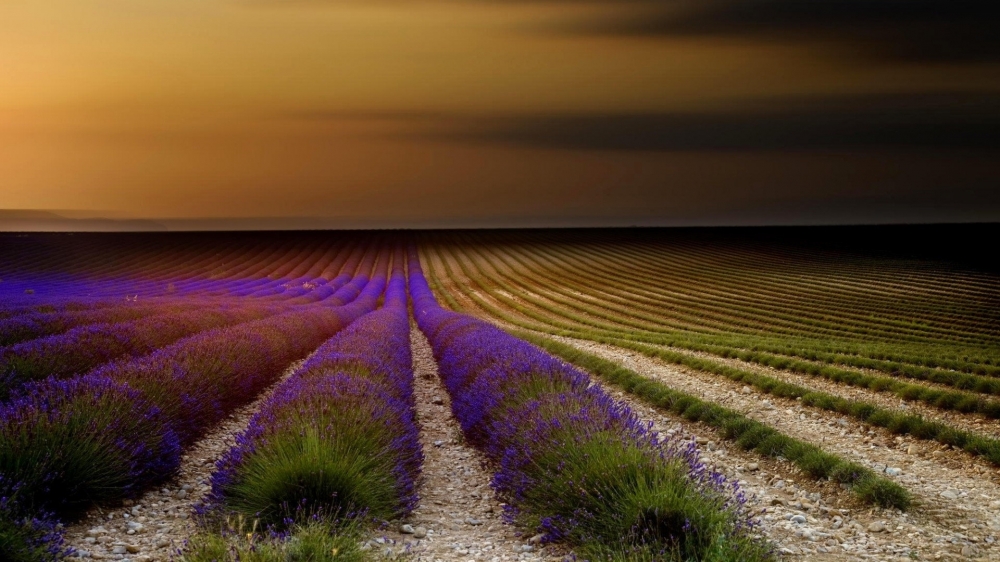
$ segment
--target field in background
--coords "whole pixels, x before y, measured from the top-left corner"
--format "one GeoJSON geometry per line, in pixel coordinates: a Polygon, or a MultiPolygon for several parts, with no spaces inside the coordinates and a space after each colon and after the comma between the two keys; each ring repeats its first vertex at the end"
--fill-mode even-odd
{"type": "MultiPolygon", "coordinates": [[[[378,296],[369,281],[404,275],[404,249],[415,249],[430,288],[443,307],[482,318],[576,366],[639,407],[713,433],[744,460],[717,466],[735,481],[770,471],[769,483],[793,477],[812,492],[834,497],[825,504],[777,496],[777,510],[789,509],[787,521],[765,521],[764,529],[795,523],[798,512],[816,534],[777,534],[792,554],[851,555],[857,533],[841,538],[836,532],[852,529],[847,511],[864,510],[883,523],[900,520],[901,536],[891,539],[920,555],[939,544],[947,556],[991,556],[1000,528],[1000,276],[995,258],[975,249],[998,231],[991,225],[730,229],[679,229],[123,234],[0,234],[0,395],[8,402],[27,384],[98,374],[147,392],[183,393],[165,383],[145,389],[134,363],[159,353],[162,362],[191,361],[188,349],[226,348],[260,328],[272,346],[267,353],[239,355],[193,398],[153,400],[156,407],[181,421],[183,403],[200,413],[170,426],[174,441],[142,442],[166,456],[127,465],[124,481],[104,482],[98,488],[56,488],[64,497],[56,510],[71,516],[95,502],[116,502],[171,475],[170,449],[187,448],[232,410],[253,400],[286,369],[354,320],[375,309],[378,296]],[[254,380],[231,396],[226,384],[249,368],[254,380]],[[286,342],[270,332],[297,334],[286,342]]],[[[861,535],[883,536],[866,522],[861,535]]],[[[141,433],[153,426],[122,428],[141,433]]]]}

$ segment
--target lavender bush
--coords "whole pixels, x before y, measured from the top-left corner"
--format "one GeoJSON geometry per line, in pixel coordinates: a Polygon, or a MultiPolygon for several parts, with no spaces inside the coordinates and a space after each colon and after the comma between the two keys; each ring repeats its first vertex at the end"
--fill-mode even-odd
{"type": "Polygon", "coordinates": [[[92,502],[133,495],[145,483],[165,477],[178,465],[180,454],[180,442],[162,412],[137,390],[107,377],[88,376],[65,380],[50,379],[28,385],[22,396],[0,407],[0,477],[4,481],[17,483],[19,504],[29,514],[42,510],[51,510],[70,516],[84,509],[92,502]]]}
{"type": "Polygon", "coordinates": [[[72,549],[64,546],[64,539],[61,526],[49,514],[37,511],[31,514],[17,503],[21,485],[8,482],[0,476],[0,560],[7,562],[56,562],[73,553],[72,549]]]}

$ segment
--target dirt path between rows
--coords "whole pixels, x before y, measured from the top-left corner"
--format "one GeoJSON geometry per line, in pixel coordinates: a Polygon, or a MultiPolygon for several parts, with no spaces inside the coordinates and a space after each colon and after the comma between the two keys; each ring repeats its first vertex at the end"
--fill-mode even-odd
{"type": "Polygon", "coordinates": [[[411,560],[434,562],[482,561],[493,562],[520,560],[529,561],[563,560],[563,553],[556,547],[539,545],[529,537],[521,536],[518,529],[502,521],[502,507],[490,487],[492,473],[485,465],[485,456],[464,442],[458,422],[452,417],[449,398],[438,377],[436,364],[429,344],[421,332],[415,328],[411,332],[415,386],[416,411],[425,458],[419,488],[420,504],[406,521],[395,522],[389,531],[368,544],[413,554],[411,560]],[[405,525],[409,525],[405,533],[399,530],[405,525]]]}

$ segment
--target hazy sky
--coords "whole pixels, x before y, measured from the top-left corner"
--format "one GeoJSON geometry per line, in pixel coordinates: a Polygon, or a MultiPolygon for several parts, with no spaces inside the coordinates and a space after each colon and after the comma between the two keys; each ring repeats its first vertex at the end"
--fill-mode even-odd
{"type": "Polygon", "coordinates": [[[601,224],[727,224],[1000,220],[1000,43],[995,38],[1000,12],[991,2],[960,0],[649,0],[643,1],[181,0],[0,0],[0,210],[42,209],[77,218],[153,219],[174,226],[459,226],[601,224]]]}

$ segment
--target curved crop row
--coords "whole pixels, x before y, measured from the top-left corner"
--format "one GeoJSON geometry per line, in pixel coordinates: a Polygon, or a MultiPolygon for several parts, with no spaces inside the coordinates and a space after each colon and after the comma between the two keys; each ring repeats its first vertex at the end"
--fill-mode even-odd
{"type": "Polygon", "coordinates": [[[497,466],[492,485],[507,500],[507,516],[529,529],[544,532],[548,540],[563,540],[574,545],[579,553],[600,558],[732,560],[761,560],[771,558],[766,544],[757,538],[738,487],[706,469],[692,444],[663,443],[625,406],[612,399],[579,372],[530,345],[480,320],[441,309],[430,291],[414,251],[410,263],[410,288],[417,323],[430,340],[447,391],[451,394],[453,412],[470,442],[482,449],[497,466]]]}
{"type": "MultiPolygon", "coordinates": [[[[772,322],[776,319],[784,320],[788,326],[804,327],[808,330],[822,327],[869,335],[882,332],[889,337],[905,334],[946,339],[962,337],[991,338],[997,335],[996,328],[980,324],[972,331],[959,330],[963,323],[961,319],[955,319],[944,325],[933,326],[925,323],[916,323],[912,319],[894,319],[881,314],[874,317],[870,306],[863,310],[859,310],[860,303],[853,305],[843,302],[820,305],[800,294],[796,298],[786,294],[781,298],[765,295],[757,288],[745,295],[733,288],[722,291],[712,287],[681,281],[675,277],[643,275],[630,267],[627,277],[611,272],[602,273],[597,256],[588,256],[589,268],[585,268],[578,262],[573,266],[557,265],[559,259],[568,247],[557,253],[541,248],[531,248],[531,252],[523,253],[523,258],[530,258],[549,275],[569,277],[576,286],[588,281],[632,293],[640,286],[650,305],[670,310],[682,304],[693,310],[713,310],[727,314],[741,312],[743,317],[762,319],[772,322]],[[567,276],[567,268],[573,273],[567,276]]],[[[925,321],[932,317],[923,313],[918,318],[925,321]]]]}
{"type": "Polygon", "coordinates": [[[290,378],[279,386],[238,437],[236,445],[218,462],[206,508],[201,509],[206,530],[194,539],[185,555],[186,561],[217,560],[247,551],[293,550],[316,539],[308,529],[320,523],[325,535],[349,539],[336,541],[331,559],[349,559],[358,549],[353,530],[364,520],[382,521],[407,514],[417,504],[416,481],[423,458],[415,418],[405,278],[401,262],[397,259],[382,309],[364,315],[321,346],[290,378]],[[247,525],[233,525],[233,521],[254,521],[247,525]],[[286,542],[284,534],[291,534],[296,540],[286,542]]]}
{"type": "Polygon", "coordinates": [[[139,320],[110,324],[96,324],[79,327],[62,334],[32,340],[0,349],[0,399],[5,399],[24,383],[52,376],[58,378],[85,373],[103,363],[125,356],[135,357],[146,354],[186,336],[199,332],[227,325],[259,319],[279,313],[281,309],[276,307],[248,306],[236,305],[144,318],[139,320]]]}
{"type": "MultiPolygon", "coordinates": [[[[862,354],[876,360],[896,363],[901,362],[928,367],[941,367],[980,374],[990,374],[997,369],[989,364],[992,360],[987,357],[977,358],[974,363],[961,356],[974,351],[954,346],[924,345],[917,351],[904,351],[913,346],[894,344],[888,346],[883,342],[853,342],[812,339],[781,337],[774,335],[740,335],[735,333],[695,334],[691,332],[670,331],[652,327],[650,335],[657,333],[668,334],[675,339],[679,337],[696,337],[703,340],[718,340],[717,343],[747,348],[759,344],[771,347],[778,345],[787,349],[783,352],[804,356],[820,353],[862,354]],[[736,338],[739,342],[728,342],[736,338]]],[[[558,307],[548,306],[531,295],[532,284],[522,297],[552,313],[564,312],[558,307]]],[[[632,315],[607,316],[609,321],[632,323],[632,315]]],[[[498,269],[495,273],[486,275],[492,283],[504,284],[498,277],[503,275],[498,269]]],[[[586,314],[596,314],[602,317],[608,315],[589,308],[586,314]]],[[[464,270],[465,266],[460,256],[455,256],[456,263],[464,270]]],[[[590,291],[589,285],[580,292],[590,291]]],[[[859,356],[858,361],[865,362],[865,358],[859,356]]],[[[480,264],[474,262],[478,271],[480,264]]]]}
{"type": "Polygon", "coordinates": [[[166,306],[122,303],[116,306],[93,310],[23,314],[0,320],[0,346],[6,346],[32,339],[58,334],[80,326],[91,324],[123,322],[166,313],[187,311],[199,308],[199,305],[191,303],[178,303],[166,306]]]}
{"type": "MultiPolygon", "coordinates": [[[[593,287],[591,276],[603,278],[599,285],[627,289],[631,294],[638,287],[651,297],[649,304],[664,309],[660,312],[669,316],[682,309],[691,312],[709,312],[720,321],[728,317],[743,317],[769,323],[779,319],[790,328],[813,330],[824,326],[829,329],[856,331],[872,334],[873,327],[886,332],[886,337],[917,329],[916,335],[930,328],[905,322],[871,317],[869,312],[855,311],[855,319],[844,317],[850,308],[842,301],[837,308],[817,307],[811,302],[795,305],[796,299],[785,298],[780,301],[768,303],[769,298],[761,294],[758,286],[741,298],[736,298],[746,289],[730,288],[723,292],[713,288],[714,283],[706,286],[703,277],[698,285],[686,280],[672,268],[670,274],[644,275],[638,267],[619,267],[601,274],[600,257],[588,254],[572,266],[557,266],[553,254],[561,256],[572,252],[572,245],[551,249],[539,244],[526,243],[509,249],[488,246],[495,259],[513,259],[519,263],[519,270],[527,268],[537,275],[554,276],[573,286],[593,287]],[[712,293],[708,297],[699,296],[704,290],[712,293]],[[785,304],[778,311],[778,303],[785,304]],[[535,266],[524,261],[529,259],[535,266]],[[581,266],[580,261],[588,266],[581,266]]],[[[619,248],[614,257],[630,253],[630,248],[619,248]]],[[[473,247],[482,250],[485,244],[462,245],[463,250],[473,247]]],[[[983,338],[985,334],[978,332],[964,335],[975,338],[983,338]]],[[[658,257],[650,254],[644,260],[645,265],[658,257]]],[[[955,330],[954,325],[943,329],[949,333],[955,330]]],[[[702,268],[698,268],[702,278],[707,272],[702,268]]],[[[747,287],[747,279],[743,278],[741,287],[747,287]]]]}
{"type": "MultiPolygon", "coordinates": [[[[1000,403],[982,398],[963,390],[989,394],[1000,394],[1000,380],[969,374],[894,364],[876,364],[885,368],[897,367],[891,370],[893,375],[920,380],[925,380],[962,389],[953,391],[931,388],[924,385],[903,382],[890,377],[879,376],[830,366],[823,366],[787,357],[781,357],[758,350],[746,351],[725,346],[698,343],[711,337],[699,334],[696,339],[691,335],[680,334],[644,335],[636,333],[612,329],[591,317],[585,318],[575,316],[565,310],[546,308],[552,314],[560,314],[592,328],[597,328],[600,336],[667,345],[705,352],[722,357],[731,357],[789,371],[826,378],[834,381],[878,391],[887,391],[907,400],[920,401],[945,410],[954,410],[966,413],[980,413],[995,418],[1000,416],[1000,403]]],[[[542,315],[535,319],[552,326],[581,331],[583,337],[592,337],[591,330],[567,326],[561,326],[549,316],[542,315]]],[[[858,361],[868,366],[872,361],[858,361]]],[[[526,298],[535,304],[540,304],[534,299],[526,298]]],[[[842,362],[848,362],[846,357],[841,357],[842,362]]],[[[516,307],[523,312],[523,307],[516,307]]]]}
{"type": "Polygon", "coordinates": [[[590,253],[616,256],[623,255],[638,259],[627,267],[662,276],[666,272],[675,272],[679,278],[691,277],[710,280],[711,284],[751,295],[761,291],[783,297],[806,297],[819,303],[841,306],[867,303],[865,309],[874,305],[878,310],[890,312],[902,305],[918,307],[909,309],[910,313],[945,310],[959,312],[963,318],[980,317],[987,312],[967,297],[981,298],[996,293],[991,279],[965,270],[957,284],[954,270],[927,270],[934,265],[926,262],[915,270],[911,261],[901,263],[890,259],[873,262],[856,255],[796,250],[789,247],[777,247],[772,243],[759,244],[723,239],[666,239],[649,243],[645,240],[626,237],[615,240],[583,240],[551,232],[546,236],[560,247],[583,246],[590,253]]]}
{"type": "Polygon", "coordinates": [[[236,512],[259,520],[264,526],[281,526],[290,509],[331,514],[362,513],[383,520],[405,514],[416,505],[415,482],[422,459],[414,413],[408,315],[404,274],[399,268],[390,280],[384,307],[363,316],[318,348],[305,364],[278,387],[237,440],[237,444],[221,459],[213,476],[210,503],[225,513],[236,512]]]}
{"type": "MultiPolygon", "coordinates": [[[[531,342],[568,361],[589,370],[657,407],[668,409],[693,421],[703,422],[717,429],[724,438],[735,440],[739,446],[769,456],[780,456],[794,463],[807,473],[817,478],[832,478],[848,486],[864,502],[906,510],[911,502],[911,495],[903,488],[868,469],[815,446],[792,438],[767,425],[750,419],[739,413],[673,389],[657,381],[646,378],[617,364],[530,332],[516,332],[516,336],[531,342]]],[[[537,332],[546,332],[545,326],[526,326],[474,295],[467,296],[489,315],[537,332]]],[[[442,293],[454,309],[462,308],[446,293],[442,293]]],[[[558,335],[580,336],[574,332],[563,332],[558,335]]]]}
{"type": "MultiPolygon", "coordinates": [[[[912,318],[937,320],[941,327],[965,326],[973,329],[989,327],[988,320],[965,299],[960,309],[944,311],[940,296],[928,302],[914,297],[913,292],[892,288],[885,292],[870,293],[879,285],[872,277],[888,272],[889,264],[882,264],[884,268],[856,271],[863,281],[847,288],[833,284],[815,285],[822,275],[837,272],[839,282],[854,282],[855,278],[844,273],[844,262],[837,262],[835,270],[824,268],[808,270],[809,276],[803,276],[803,259],[797,259],[793,265],[795,276],[780,270],[789,267],[788,260],[781,264],[763,264],[758,260],[735,260],[744,254],[738,248],[712,247],[715,264],[704,256],[699,259],[684,258],[675,247],[646,248],[623,245],[580,248],[566,243],[554,245],[541,242],[524,242],[542,254],[574,257],[578,272],[581,261],[589,266],[587,271],[602,270],[613,276],[616,271],[628,270],[630,278],[654,288],[676,290],[703,294],[720,302],[735,298],[788,311],[803,308],[836,317],[862,307],[865,313],[854,315],[859,321],[874,312],[879,316],[874,321],[894,321],[912,325],[912,318]],[[760,265],[765,265],[769,268],[762,271],[760,265]]],[[[898,282],[905,272],[895,271],[889,274],[893,282],[898,282]]],[[[912,289],[921,285],[908,283],[907,288],[912,289]]],[[[954,287],[955,281],[952,275],[949,283],[954,287]]]]}
{"type": "Polygon", "coordinates": [[[181,451],[204,431],[278,379],[289,363],[303,356],[358,317],[372,309],[385,284],[384,278],[372,281],[363,296],[350,305],[339,307],[318,306],[192,336],[142,358],[112,363],[86,376],[63,380],[50,379],[28,385],[20,397],[0,407],[0,477],[19,488],[20,504],[26,509],[48,509],[61,516],[74,514],[95,502],[128,497],[172,474],[178,468],[181,451]]]}
{"type": "MultiPolygon", "coordinates": [[[[804,319],[776,312],[765,316],[750,316],[741,320],[736,311],[743,307],[724,307],[708,304],[689,303],[689,299],[675,299],[678,303],[670,305],[641,295],[636,289],[640,284],[627,290],[609,290],[604,284],[582,283],[563,276],[558,278],[540,274],[517,256],[500,254],[495,257],[507,266],[506,259],[513,259],[524,276],[508,275],[497,269],[498,276],[527,290],[538,292],[539,287],[547,290],[542,296],[561,305],[636,328],[657,331],[661,330],[661,325],[670,325],[669,318],[682,319],[710,328],[732,332],[764,333],[792,337],[827,335],[847,340],[880,335],[881,339],[889,340],[930,342],[937,341],[929,336],[914,336],[881,334],[865,327],[853,332],[844,332],[842,327],[823,322],[824,327],[802,325],[804,319]],[[594,290],[600,286],[600,293],[594,290]],[[636,321],[641,319],[645,324],[636,321]]],[[[474,246],[464,249],[467,254],[480,254],[484,248],[474,246]]],[[[689,327],[673,326],[696,331],[706,331],[704,327],[689,327]]],[[[490,258],[481,258],[489,262],[490,258]]]]}
{"type": "Polygon", "coordinates": [[[724,376],[732,380],[742,382],[769,394],[787,398],[802,398],[802,404],[850,416],[875,426],[886,428],[896,434],[908,434],[920,439],[932,440],[962,449],[976,456],[980,456],[994,464],[1000,466],[1000,440],[987,436],[958,429],[946,423],[926,419],[921,416],[887,409],[859,400],[850,400],[834,395],[785,382],[775,378],[744,370],[730,367],[708,360],[623,340],[594,337],[588,339],[634,350],[649,356],[703,371],[724,376]]]}
{"type": "Polygon", "coordinates": [[[734,441],[741,447],[771,457],[782,457],[794,463],[806,473],[816,478],[828,478],[847,485],[858,498],[867,503],[906,510],[912,502],[911,495],[903,487],[876,474],[872,470],[815,446],[790,437],[763,423],[751,419],[736,411],[704,401],[694,396],[678,391],[604,359],[550,339],[524,332],[516,335],[541,347],[567,361],[590,371],[657,407],[666,409],[693,421],[703,422],[717,430],[723,437],[734,441]]]}

